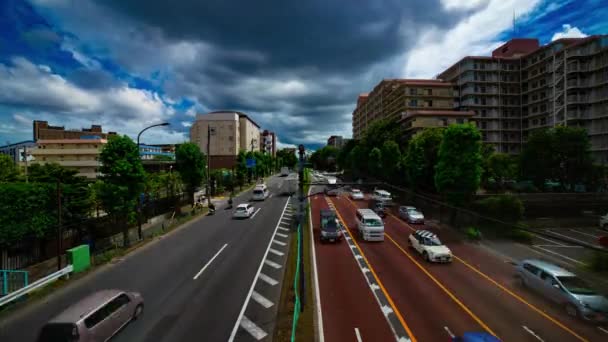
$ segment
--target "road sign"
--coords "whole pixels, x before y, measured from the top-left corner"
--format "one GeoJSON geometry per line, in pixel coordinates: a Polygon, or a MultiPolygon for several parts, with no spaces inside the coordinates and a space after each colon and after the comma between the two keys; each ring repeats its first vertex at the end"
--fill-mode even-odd
{"type": "Polygon", "coordinates": [[[256,166],[256,160],[252,158],[247,158],[246,161],[246,167],[248,168],[252,168],[256,166]]]}

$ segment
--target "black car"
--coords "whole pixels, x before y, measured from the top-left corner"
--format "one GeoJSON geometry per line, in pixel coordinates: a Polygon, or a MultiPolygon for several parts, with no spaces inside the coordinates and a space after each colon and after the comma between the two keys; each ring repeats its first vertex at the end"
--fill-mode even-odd
{"type": "Polygon", "coordinates": [[[341,240],[342,236],[341,226],[338,220],[336,213],[332,210],[322,209],[320,213],[320,241],[323,242],[329,241],[332,242],[338,242],[341,240]]]}
{"type": "Polygon", "coordinates": [[[340,191],[336,188],[330,187],[325,187],[324,192],[326,196],[337,196],[339,192],[340,191]]]}
{"type": "Polygon", "coordinates": [[[375,200],[371,200],[370,203],[370,209],[372,209],[376,214],[382,218],[386,218],[388,209],[385,202],[375,200]]]}

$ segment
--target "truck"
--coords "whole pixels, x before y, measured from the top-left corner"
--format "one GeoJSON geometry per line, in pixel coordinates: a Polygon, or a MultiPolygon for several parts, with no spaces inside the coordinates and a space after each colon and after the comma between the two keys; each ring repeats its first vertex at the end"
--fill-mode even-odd
{"type": "Polygon", "coordinates": [[[297,192],[298,186],[298,178],[296,177],[289,177],[285,179],[284,178],[281,188],[281,190],[283,194],[292,195],[297,192]]]}
{"type": "Polygon", "coordinates": [[[281,167],[281,172],[280,170],[281,177],[285,177],[289,175],[289,168],[287,167],[281,167]]]}

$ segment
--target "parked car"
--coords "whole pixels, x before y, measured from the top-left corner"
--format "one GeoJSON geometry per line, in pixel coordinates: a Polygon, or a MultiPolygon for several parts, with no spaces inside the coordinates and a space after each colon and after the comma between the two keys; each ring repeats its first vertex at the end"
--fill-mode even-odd
{"type": "Polygon", "coordinates": [[[90,295],[69,307],[53,318],[41,328],[37,341],[42,342],[73,341],[85,342],[90,341],[107,341],[131,321],[140,317],[143,312],[144,306],[143,298],[139,293],[116,290],[101,290],[90,295]]]}
{"type": "Polygon", "coordinates": [[[350,198],[353,200],[362,200],[364,199],[364,195],[362,191],[358,189],[352,189],[350,194],[350,198]]]}
{"type": "Polygon", "coordinates": [[[568,315],[581,318],[585,320],[603,324],[608,323],[608,299],[595,291],[583,280],[572,273],[560,267],[544,261],[533,259],[528,259],[522,261],[517,267],[517,277],[519,278],[520,284],[537,292],[546,298],[562,306],[568,315]]]}
{"type": "Polygon", "coordinates": [[[251,204],[247,203],[242,203],[237,206],[233,213],[233,218],[250,218],[253,214],[255,209],[251,204]]]}
{"type": "Polygon", "coordinates": [[[375,212],[376,214],[382,218],[386,218],[388,209],[385,202],[381,200],[371,199],[369,208],[375,212]]]}
{"type": "Polygon", "coordinates": [[[599,224],[601,229],[606,230],[608,231],[608,213],[605,215],[600,217],[600,219],[599,224]]]}
{"type": "Polygon", "coordinates": [[[440,241],[435,233],[425,230],[418,230],[409,236],[409,242],[412,248],[422,255],[425,260],[429,262],[438,262],[447,263],[452,262],[452,255],[451,250],[440,241]]]}
{"type": "Polygon", "coordinates": [[[320,213],[320,230],[321,232],[320,237],[320,241],[323,242],[329,241],[332,242],[339,242],[342,237],[342,233],[341,226],[339,222],[336,214],[334,210],[323,209],[320,213]]]}
{"type": "Polygon", "coordinates": [[[415,223],[423,224],[424,222],[424,215],[415,208],[416,207],[410,206],[400,206],[399,209],[399,216],[403,219],[410,223],[416,224],[415,223]]]}

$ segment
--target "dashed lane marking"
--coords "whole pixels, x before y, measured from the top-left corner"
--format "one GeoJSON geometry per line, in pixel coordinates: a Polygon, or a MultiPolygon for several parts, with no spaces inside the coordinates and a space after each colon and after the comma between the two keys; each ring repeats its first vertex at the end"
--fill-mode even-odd
{"type": "Polygon", "coordinates": [[[260,273],[259,278],[261,280],[272,286],[274,286],[278,284],[278,281],[263,273],[260,273]]]}
{"type": "Polygon", "coordinates": [[[444,329],[450,337],[450,338],[454,339],[456,337],[449,328],[450,327],[444,326],[444,329]]]}
{"type": "Polygon", "coordinates": [[[285,231],[289,232],[289,229],[283,227],[279,227],[279,230],[285,231]]]}
{"type": "Polygon", "coordinates": [[[355,330],[355,334],[358,342],[362,342],[362,338],[360,332],[358,328],[353,329],[355,330]]]}
{"type": "Polygon", "coordinates": [[[551,234],[557,235],[562,237],[570,239],[583,244],[589,244],[589,242],[584,241],[574,238],[570,236],[559,233],[548,229],[546,231],[551,234]]]}
{"type": "Polygon", "coordinates": [[[270,260],[265,260],[265,264],[271,267],[276,269],[280,269],[282,266],[279,264],[270,260]]]}
{"type": "Polygon", "coordinates": [[[287,238],[288,236],[288,235],[280,233],[276,233],[276,235],[282,237],[283,238],[287,238]]]}
{"type": "Polygon", "coordinates": [[[607,334],[608,334],[608,330],[602,327],[598,326],[597,328],[601,331],[607,334]]]}
{"type": "Polygon", "coordinates": [[[228,245],[229,244],[224,244],[222,248],[217,252],[216,253],[201,269],[193,278],[193,280],[196,280],[205,270],[216,258],[228,245]]]}
{"type": "Polygon", "coordinates": [[[274,243],[281,246],[286,246],[287,244],[287,243],[274,239],[273,242],[274,243]]]}
{"type": "Polygon", "coordinates": [[[560,242],[543,237],[533,233],[530,233],[534,236],[539,239],[547,241],[552,243],[553,244],[563,246],[569,246],[560,242]]]}
{"type": "Polygon", "coordinates": [[[265,308],[267,309],[273,306],[275,304],[268,300],[268,299],[257,292],[255,291],[253,291],[252,296],[251,298],[256,302],[261,305],[265,308]]]}
{"type": "Polygon", "coordinates": [[[600,236],[592,234],[591,234],[574,229],[569,229],[570,231],[583,235],[591,237],[596,239],[600,237],[600,236]]]}
{"type": "Polygon", "coordinates": [[[565,259],[576,263],[580,265],[584,265],[586,264],[582,262],[572,258],[562,255],[561,254],[539,246],[536,245],[532,247],[535,248],[536,248],[548,253],[558,256],[565,259]]]}
{"type": "Polygon", "coordinates": [[[279,251],[272,248],[270,248],[269,252],[270,252],[278,256],[283,256],[284,254],[284,253],[279,251]]]}
{"type": "Polygon", "coordinates": [[[253,219],[261,209],[262,208],[258,208],[251,217],[253,219]]]}
{"type": "Polygon", "coordinates": [[[240,326],[244,329],[252,336],[258,341],[262,339],[268,335],[267,333],[250,320],[245,316],[242,316],[242,318],[240,322],[240,326]]]}
{"type": "Polygon", "coordinates": [[[525,325],[521,327],[527,332],[533,336],[539,341],[544,342],[544,340],[532,330],[526,326],[525,325]]]}

